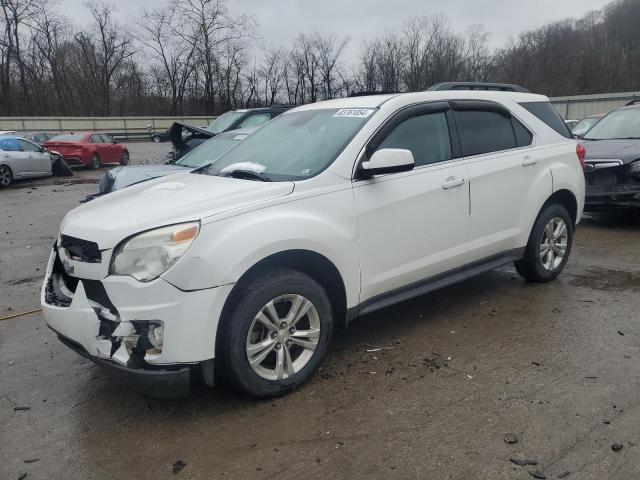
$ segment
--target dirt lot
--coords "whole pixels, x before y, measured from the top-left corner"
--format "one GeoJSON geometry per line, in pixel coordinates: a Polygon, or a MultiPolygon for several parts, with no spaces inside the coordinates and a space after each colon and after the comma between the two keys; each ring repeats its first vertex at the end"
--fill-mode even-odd
{"type": "MultiPolygon", "coordinates": [[[[640,479],[640,224],[621,216],[605,216],[585,221],[578,229],[572,257],[565,273],[552,285],[527,285],[510,269],[500,270],[360,319],[345,331],[338,331],[321,371],[301,389],[286,397],[268,402],[243,398],[222,388],[211,391],[197,387],[191,399],[174,403],[148,400],[124,389],[104,372],[59,343],[38,314],[0,322],[0,479],[16,479],[26,472],[28,479],[85,478],[313,478],[530,479],[529,471],[539,470],[552,480],[569,470],[569,479],[640,479]],[[509,458],[535,460],[536,466],[516,466],[509,458]],[[178,459],[187,465],[175,475],[171,470],[178,459]],[[510,432],[520,440],[508,445],[503,439],[510,432]],[[612,444],[622,444],[621,451],[613,451],[612,444]]],[[[94,172],[83,172],[70,179],[46,179],[0,191],[1,240],[0,257],[0,317],[36,308],[45,261],[63,215],[94,189],[94,172]]],[[[159,160],[168,146],[141,144],[132,146],[133,161],[159,160]]]]}

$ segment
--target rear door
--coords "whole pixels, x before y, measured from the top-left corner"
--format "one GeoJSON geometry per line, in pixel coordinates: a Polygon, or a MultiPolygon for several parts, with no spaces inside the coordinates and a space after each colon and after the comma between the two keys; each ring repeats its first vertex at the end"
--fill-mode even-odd
{"type": "Polygon", "coordinates": [[[109,149],[107,144],[105,144],[103,140],[102,135],[98,134],[92,134],[89,139],[89,143],[95,145],[96,151],[100,159],[101,163],[106,163],[111,162],[111,153],[109,149]]]}
{"type": "Polygon", "coordinates": [[[9,164],[15,178],[35,175],[30,164],[27,152],[24,152],[17,139],[11,138],[2,138],[0,135],[0,156],[5,164],[9,164]]]}
{"type": "Polygon", "coordinates": [[[492,102],[474,101],[457,101],[452,103],[461,146],[462,154],[467,160],[470,183],[470,238],[475,260],[484,259],[497,254],[508,253],[522,246],[522,237],[528,237],[529,232],[524,232],[523,228],[530,228],[523,219],[529,199],[538,199],[540,195],[530,195],[532,188],[540,188],[539,176],[548,176],[547,188],[551,194],[551,176],[543,164],[541,152],[532,147],[534,138],[530,130],[505,107],[492,102]]]}
{"type": "Polygon", "coordinates": [[[405,108],[391,119],[368,145],[364,156],[369,157],[376,149],[387,148],[410,149],[414,155],[415,167],[412,171],[377,176],[372,179],[354,181],[353,191],[356,209],[357,229],[361,267],[361,301],[367,301],[379,295],[399,289],[465,264],[464,245],[468,242],[469,216],[468,175],[464,160],[460,158],[457,142],[450,135],[451,115],[446,101],[405,108]]]}
{"type": "Polygon", "coordinates": [[[42,149],[39,145],[23,139],[18,139],[17,141],[21,148],[26,153],[27,163],[31,172],[36,175],[46,175],[51,174],[51,159],[49,154],[42,149]]]}

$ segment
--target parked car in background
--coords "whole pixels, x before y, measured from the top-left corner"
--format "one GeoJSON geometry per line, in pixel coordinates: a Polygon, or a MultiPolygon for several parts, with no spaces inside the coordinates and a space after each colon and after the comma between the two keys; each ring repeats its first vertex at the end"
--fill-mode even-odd
{"type": "Polygon", "coordinates": [[[123,165],[129,165],[129,152],[126,145],[118,143],[115,139],[108,135],[95,132],[82,132],[59,135],[43,143],[47,149],[54,150],[60,153],[67,163],[71,165],[81,165],[93,169],[98,169],[102,164],[115,163],[119,163],[123,165]]]}
{"type": "Polygon", "coordinates": [[[156,143],[166,142],[170,140],[169,130],[164,131],[150,134],[150,140],[156,143]]]}
{"type": "Polygon", "coordinates": [[[47,132],[20,132],[19,135],[20,137],[28,140],[39,145],[41,145],[45,142],[58,135],[59,134],[47,132]]]}
{"type": "Polygon", "coordinates": [[[590,115],[581,120],[571,131],[572,135],[576,138],[581,138],[596,124],[607,114],[602,113],[596,114],[590,115]]]}
{"type": "Polygon", "coordinates": [[[579,122],[579,120],[564,120],[564,121],[566,125],[570,132],[579,122]]]}
{"type": "Polygon", "coordinates": [[[269,107],[253,108],[228,111],[215,119],[206,127],[196,127],[179,123],[174,123],[171,127],[168,132],[174,148],[170,156],[171,159],[177,160],[209,138],[224,132],[240,129],[258,127],[293,107],[290,105],[274,105],[269,107]]]}
{"type": "Polygon", "coordinates": [[[456,90],[345,98],[306,105],[280,115],[207,166],[130,187],[78,207],[65,216],[48,262],[40,301],[46,322],[64,344],[115,374],[130,386],[151,395],[173,397],[187,396],[193,375],[212,386],[218,373],[240,391],[259,397],[283,395],[314,375],[327,350],[335,327],[366,314],[515,261],[516,270],[528,281],[550,282],[562,272],[571,252],[574,227],[581,217],[584,198],[583,153],[545,97],[521,92],[456,90]]]}
{"type": "Polygon", "coordinates": [[[606,207],[629,207],[640,208],[640,105],[630,105],[618,108],[605,116],[584,135],[582,144],[586,151],[585,166],[586,190],[586,208],[591,210],[606,207]]]}
{"type": "Polygon", "coordinates": [[[19,137],[8,135],[2,135],[0,138],[0,187],[5,187],[10,185],[14,180],[37,177],[49,176],[53,174],[52,164],[55,158],[51,153],[44,148],[28,140],[19,137]]]}
{"type": "Polygon", "coordinates": [[[247,128],[222,133],[206,141],[175,162],[157,165],[140,165],[116,167],[104,173],[99,182],[99,195],[108,193],[149,180],[179,172],[183,172],[201,167],[206,164],[213,163],[224,153],[251,134],[257,128],[247,128]]]}
{"type": "Polygon", "coordinates": [[[17,131],[0,131],[0,136],[9,135],[14,135],[18,133],[17,131]]]}

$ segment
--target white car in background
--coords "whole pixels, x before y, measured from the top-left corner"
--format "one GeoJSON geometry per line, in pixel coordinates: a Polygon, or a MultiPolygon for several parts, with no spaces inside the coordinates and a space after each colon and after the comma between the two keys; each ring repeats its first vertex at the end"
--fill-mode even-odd
{"type": "Polygon", "coordinates": [[[25,139],[9,135],[0,135],[0,187],[8,187],[14,180],[28,178],[48,176],[52,175],[52,168],[53,162],[52,155],[44,148],[32,142],[25,139]]]}
{"type": "Polygon", "coordinates": [[[47,267],[41,298],[46,323],[67,346],[117,374],[127,384],[150,395],[174,397],[188,395],[191,376],[197,375],[213,386],[216,371],[242,392],[261,397],[283,394],[305,382],[320,364],[335,328],[360,316],[511,262],[527,281],[548,282],[561,273],[570,255],[574,227],[580,220],[584,202],[583,148],[570,138],[565,125],[544,96],[518,92],[447,90],[348,98],[305,105],[281,114],[210,164],[189,173],[181,173],[132,186],[78,207],[65,216],[47,267]]]}

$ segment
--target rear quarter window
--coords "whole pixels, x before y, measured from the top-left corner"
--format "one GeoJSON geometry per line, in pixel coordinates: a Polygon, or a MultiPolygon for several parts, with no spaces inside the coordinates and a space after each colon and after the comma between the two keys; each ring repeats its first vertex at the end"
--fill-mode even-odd
{"type": "Polygon", "coordinates": [[[556,110],[551,105],[549,102],[525,102],[519,104],[524,108],[561,135],[567,138],[572,138],[571,132],[556,110]]]}

